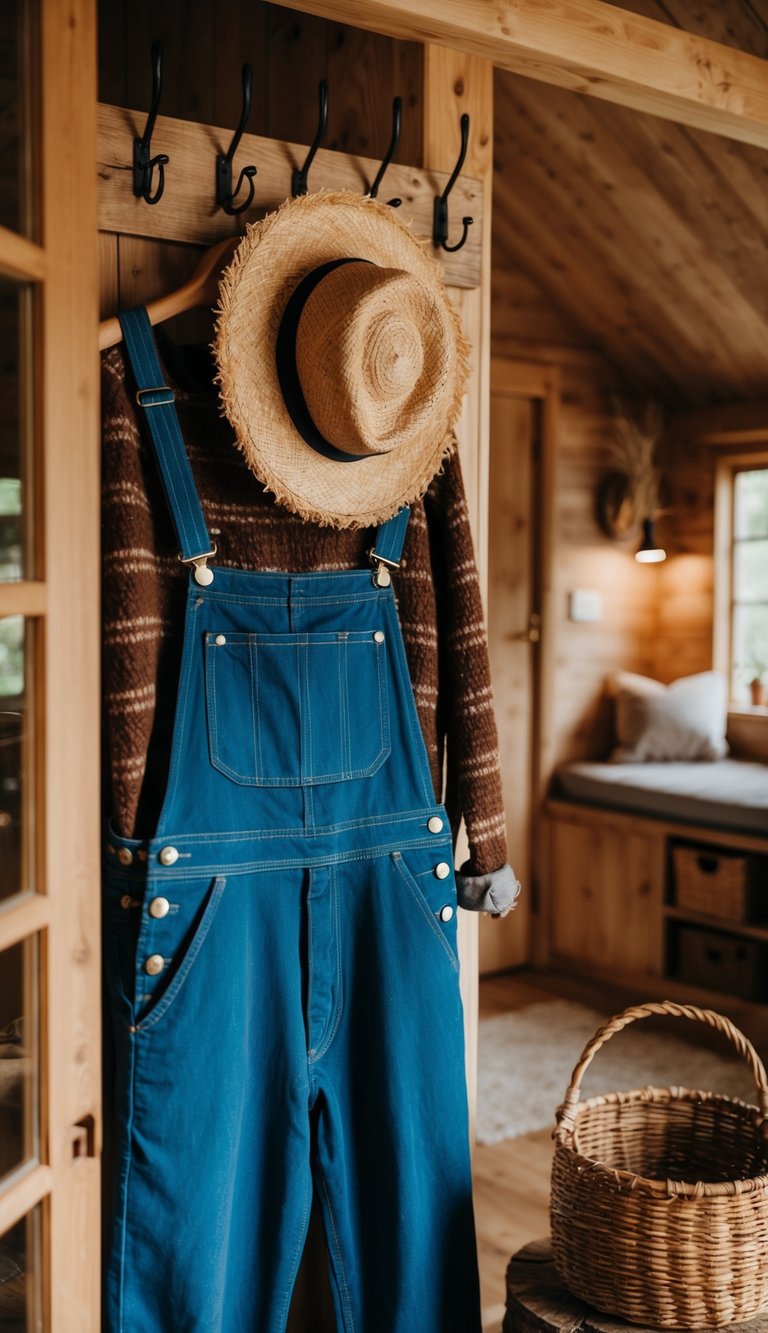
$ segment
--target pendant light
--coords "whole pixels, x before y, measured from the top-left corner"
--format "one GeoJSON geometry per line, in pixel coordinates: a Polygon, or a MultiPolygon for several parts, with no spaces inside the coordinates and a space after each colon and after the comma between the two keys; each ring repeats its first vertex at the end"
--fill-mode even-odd
{"type": "Polygon", "coordinates": [[[666,560],[666,551],[656,542],[654,531],[654,519],[648,516],[642,523],[642,540],[635,554],[636,561],[643,563],[657,563],[666,560]]]}

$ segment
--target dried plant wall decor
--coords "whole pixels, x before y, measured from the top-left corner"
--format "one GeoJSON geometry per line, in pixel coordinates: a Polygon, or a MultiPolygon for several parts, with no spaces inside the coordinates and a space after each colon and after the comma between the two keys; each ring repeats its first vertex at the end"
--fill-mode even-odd
{"type": "Polygon", "coordinates": [[[661,511],[661,480],[656,458],[663,427],[663,418],[660,406],[650,401],[638,412],[632,412],[617,399],[613,405],[613,427],[608,446],[610,455],[615,467],[601,480],[596,497],[598,522],[606,535],[617,540],[628,538],[639,529],[645,520],[652,519],[661,511]]]}

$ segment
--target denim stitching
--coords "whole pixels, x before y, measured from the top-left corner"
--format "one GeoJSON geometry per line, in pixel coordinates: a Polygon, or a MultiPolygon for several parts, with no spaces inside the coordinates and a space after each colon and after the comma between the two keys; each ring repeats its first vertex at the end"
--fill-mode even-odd
{"type": "MultiPolygon", "coordinates": [[[[384,824],[388,826],[400,823],[418,823],[426,826],[428,819],[434,816],[441,817],[447,826],[447,816],[444,806],[431,804],[421,810],[394,811],[379,815],[371,814],[355,820],[341,822],[336,824],[318,825],[315,831],[319,834],[335,834],[384,824]]],[[[268,839],[299,836],[302,830],[300,825],[287,828],[244,829],[215,833],[179,833],[175,842],[193,845],[212,842],[251,841],[261,838],[268,839]]],[[[114,835],[114,841],[122,845],[141,846],[148,845],[138,840],[134,842],[114,835]]],[[[173,836],[169,832],[162,839],[162,844],[173,836]]],[[[156,837],[150,841],[160,847],[161,841],[156,837]]]]}
{"type": "MultiPolygon", "coordinates": [[[[394,636],[395,654],[399,667],[399,676],[403,694],[404,708],[411,736],[411,754],[418,757],[418,767],[423,790],[427,803],[434,799],[431,780],[423,735],[419,724],[410,676],[407,665],[400,627],[393,595],[387,601],[387,611],[390,621],[390,629],[394,636]]],[[[392,593],[391,586],[388,592],[392,593]]]]}
{"type": "MultiPolygon", "coordinates": [[[[223,605],[246,606],[285,607],[286,595],[277,593],[272,596],[249,596],[205,589],[206,601],[223,605]]],[[[368,593],[357,591],[346,595],[308,596],[303,599],[303,607],[328,606],[336,606],[343,607],[351,604],[356,605],[362,602],[373,602],[381,599],[380,595],[374,592],[368,593]]],[[[238,571],[228,571],[233,573],[238,571]]]]}
{"type": "Polygon", "coordinates": [[[175,795],[181,766],[180,761],[182,751],[186,746],[186,719],[190,688],[194,648],[193,616],[186,617],[182,657],[182,666],[172,736],[172,748],[167,785],[158,821],[157,830],[158,836],[162,828],[167,810],[171,808],[175,795]]]}
{"type": "Polygon", "coordinates": [[[262,770],[261,761],[261,737],[259,721],[258,678],[258,653],[256,643],[250,642],[249,648],[250,687],[252,715],[251,719],[252,729],[253,760],[255,773],[259,774],[262,770]]]}
{"type": "MultiPolygon", "coordinates": [[[[341,638],[349,642],[366,644],[371,641],[373,631],[328,631],[306,632],[297,631],[276,633],[248,632],[227,632],[227,640],[229,644],[238,646],[255,641],[257,647],[294,649],[298,640],[302,644],[309,641],[310,646],[337,646],[341,638]]],[[[216,639],[212,630],[207,637],[211,643],[216,639]]]]}
{"type": "Polygon", "coordinates": [[[211,720],[210,745],[211,762],[214,763],[214,757],[218,752],[218,723],[216,677],[216,653],[210,642],[207,646],[206,661],[206,682],[210,687],[205,699],[209,707],[209,715],[211,720]]]}
{"type": "MultiPolygon", "coordinates": [[[[303,666],[303,685],[305,690],[307,723],[305,728],[302,721],[301,733],[302,743],[301,768],[303,781],[305,778],[305,752],[306,754],[306,774],[314,776],[312,714],[309,665],[309,638],[308,634],[302,634],[300,642],[299,658],[303,666]]],[[[299,688],[299,696],[301,700],[301,682],[299,688]]]]}
{"type": "Polygon", "coordinates": [[[349,702],[348,698],[349,680],[348,666],[349,642],[349,636],[345,634],[339,636],[338,667],[338,680],[341,744],[341,763],[343,771],[349,771],[351,764],[351,741],[349,721],[349,702]]]}
{"type": "Polygon", "coordinates": [[[307,928],[306,932],[307,946],[307,962],[306,1037],[307,1059],[308,1065],[312,1064],[310,1053],[312,1036],[311,1031],[311,1021],[310,1016],[312,1001],[314,969],[313,930],[312,894],[313,883],[312,871],[310,868],[308,875],[308,885],[305,903],[305,908],[307,915],[307,928]]]}
{"type": "Polygon", "coordinates": [[[384,673],[385,659],[385,642],[375,644],[378,681],[380,732],[382,743],[382,749],[386,751],[387,756],[391,753],[390,732],[389,685],[389,675],[384,673]]]}
{"type": "Polygon", "coordinates": [[[330,1200],[324,1176],[319,1165],[316,1169],[321,1190],[325,1201],[333,1239],[333,1245],[338,1266],[342,1289],[340,1293],[344,1307],[344,1312],[349,1324],[348,1333],[355,1333],[355,1328],[347,1282],[337,1233],[330,1200]]]}
{"type": "Polygon", "coordinates": [[[286,1291],[279,1319],[281,1333],[285,1328],[287,1318],[301,1251],[306,1240],[306,1226],[309,1209],[310,1191],[310,1178],[308,1174],[306,1184],[302,1215],[290,1268],[286,1291]]]}
{"type": "Polygon", "coordinates": [[[343,1012],[343,978],[341,956],[340,921],[339,897],[337,881],[336,866],[332,864],[329,868],[331,890],[333,901],[334,932],[336,948],[336,969],[337,993],[333,1019],[329,1031],[317,1050],[312,1060],[313,1064],[318,1062],[330,1047],[340,1025],[343,1012]]]}
{"type": "MultiPolygon", "coordinates": [[[[150,882],[153,889],[167,885],[168,881],[206,879],[219,874],[273,873],[278,871],[336,864],[363,863],[385,855],[391,855],[394,849],[414,850],[428,847],[439,854],[441,844],[426,838],[405,840],[399,837],[394,843],[381,844],[362,849],[353,849],[345,852],[329,853],[327,849],[314,856],[305,856],[272,860],[261,859],[242,863],[235,862],[220,865],[191,867],[180,870],[176,867],[168,870],[167,875],[155,874],[150,882]]],[[[444,850],[450,855],[449,844],[444,850]]]]}
{"type": "Polygon", "coordinates": [[[443,933],[440,929],[428,904],[422,894],[420,887],[399,852],[392,852],[391,858],[402,879],[406,884],[428,923],[433,933],[442,945],[455,971],[459,970],[458,960],[443,933]]]}

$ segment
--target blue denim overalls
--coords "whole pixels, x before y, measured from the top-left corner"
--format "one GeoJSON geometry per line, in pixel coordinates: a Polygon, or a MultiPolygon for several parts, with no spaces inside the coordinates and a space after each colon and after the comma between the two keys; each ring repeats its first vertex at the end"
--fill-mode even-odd
{"type": "Polygon", "coordinates": [[[315,1190],[325,1223],[337,1325],[345,1333],[480,1333],[480,1315],[471,1187],[451,833],[444,808],[435,804],[425,748],[418,722],[388,569],[397,564],[409,513],[402,511],[376,534],[377,570],[283,574],[207,566],[211,546],[169,392],[163,385],[146,313],[138,309],[121,320],[190,580],[169,777],[157,831],[149,842],[109,835],[106,852],[105,958],[117,1053],[116,1184],[106,1301],[109,1333],[283,1333],[315,1190]]]}

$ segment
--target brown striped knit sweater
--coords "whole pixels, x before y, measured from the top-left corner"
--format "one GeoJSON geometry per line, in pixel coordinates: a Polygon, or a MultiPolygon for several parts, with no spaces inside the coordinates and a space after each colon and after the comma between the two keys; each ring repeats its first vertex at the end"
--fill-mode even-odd
{"type": "MultiPolygon", "coordinates": [[[[187,569],[177,558],[177,543],[150,442],[119,346],[103,354],[103,567],[106,799],[118,834],[149,838],[155,829],[166,780],[181,649],[187,569]]],[[[486,875],[504,865],[506,849],[497,742],[480,593],[458,456],[454,454],[419,504],[413,506],[400,570],[395,576],[397,601],[408,662],[438,800],[443,796],[454,832],[463,813],[470,845],[469,874],[486,875]]],[[[277,504],[247,468],[211,384],[209,367],[194,367],[190,355],[161,342],[168,383],[175,388],[180,423],[209,530],[218,547],[217,565],[276,571],[344,570],[366,566],[373,530],[336,530],[304,522],[277,504]]]]}

